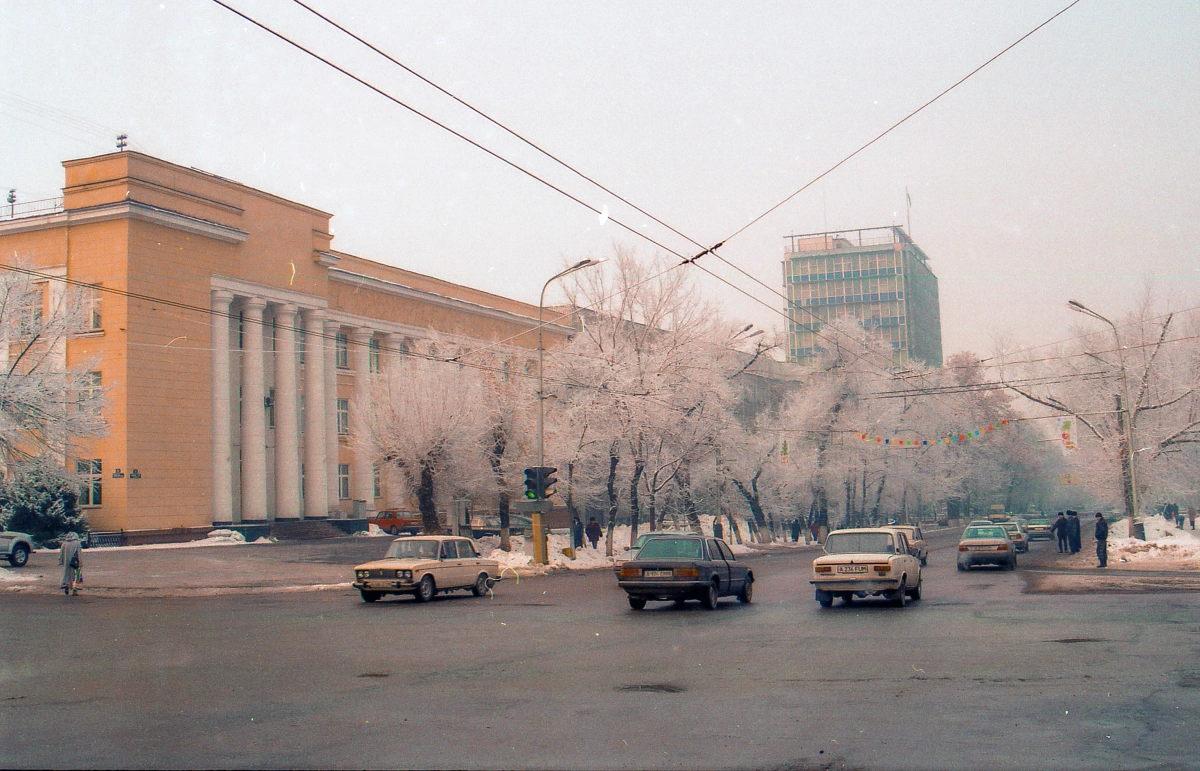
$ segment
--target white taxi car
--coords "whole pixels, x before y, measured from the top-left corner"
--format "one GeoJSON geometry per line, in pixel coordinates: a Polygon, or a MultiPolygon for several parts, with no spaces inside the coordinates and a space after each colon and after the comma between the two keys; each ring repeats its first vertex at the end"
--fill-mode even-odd
{"type": "Polygon", "coordinates": [[[841,597],[847,604],[856,597],[883,596],[899,607],[904,607],[907,599],[920,600],[922,588],[922,570],[919,558],[915,556],[904,532],[893,528],[833,530],[828,536],[824,548],[825,554],[814,561],[812,583],[815,588],[815,598],[822,607],[831,607],[834,597],[841,597]]]}
{"type": "Polygon", "coordinates": [[[353,586],[358,589],[364,602],[374,602],[386,594],[411,594],[420,602],[427,602],[440,593],[469,588],[476,596],[483,596],[501,577],[498,562],[481,556],[474,542],[469,538],[446,536],[399,537],[392,542],[384,558],[355,566],[353,586]]]}

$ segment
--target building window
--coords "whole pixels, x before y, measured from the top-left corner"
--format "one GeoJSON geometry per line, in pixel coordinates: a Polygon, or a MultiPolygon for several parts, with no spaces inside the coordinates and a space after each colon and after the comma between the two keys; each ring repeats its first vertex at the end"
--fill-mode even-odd
{"type": "Polygon", "coordinates": [[[84,331],[102,330],[101,302],[101,293],[99,289],[94,287],[88,287],[83,290],[81,299],[85,312],[84,327],[84,331]]]}
{"type": "Polygon", "coordinates": [[[275,389],[271,388],[269,391],[266,401],[266,405],[269,428],[275,428],[275,389]]]}
{"type": "Polygon", "coordinates": [[[102,376],[100,372],[90,372],[85,375],[77,397],[77,407],[80,412],[90,412],[98,415],[101,407],[100,402],[102,376]]]}
{"type": "Polygon", "coordinates": [[[339,332],[336,336],[335,350],[336,354],[336,365],[338,368],[347,369],[349,365],[348,349],[349,345],[348,334],[339,332]]]}
{"type": "Polygon", "coordinates": [[[298,363],[301,365],[305,364],[306,348],[306,327],[302,325],[298,324],[295,329],[295,333],[296,347],[298,355],[298,363]]]}
{"type": "Polygon", "coordinates": [[[373,485],[373,498],[381,498],[381,488],[380,473],[378,467],[372,467],[373,485]]]}
{"type": "Polygon", "coordinates": [[[239,311],[238,316],[238,348],[239,350],[244,348],[244,312],[239,311]]]}
{"type": "Polygon", "coordinates": [[[338,495],[340,500],[348,500],[350,497],[350,468],[349,464],[338,464],[338,495]]]}
{"type": "Polygon", "coordinates": [[[338,435],[349,435],[349,400],[338,398],[336,405],[337,431],[338,435]]]}
{"type": "Polygon", "coordinates": [[[239,428],[242,424],[242,413],[243,397],[242,399],[243,391],[242,386],[239,386],[238,391],[238,422],[239,428]]]}
{"type": "Polygon", "coordinates": [[[302,435],[305,430],[305,394],[299,394],[299,431],[302,435]]]}
{"type": "Polygon", "coordinates": [[[102,461],[98,459],[76,460],[76,473],[80,478],[81,483],[78,501],[78,505],[82,507],[99,507],[102,503],[102,461]]]}
{"type": "Polygon", "coordinates": [[[277,352],[277,343],[278,331],[277,320],[275,316],[272,316],[271,323],[271,346],[270,350],[273,352],[277,352]]]}
{"type": "Polygon", "coordinates": [[[305,467],[302,462],[300,470],[300,496],[302,500],[305,496],[305,489],[306,482],[305,467]]]}
{"type": "Polygon", "coordinates": [[[369,372],[374,373],[380,372],[380,344],[377,338],[372,337],[369,341],[369,351],[368,362],[369,372]]]}
{"type": "Polygon", "coordinates": [[[37,334],[41,331],[43,318],[43,293],[41,287],[36,287],[28,291],[22,299],[18,317],[18,327],[20,336],[27,336],[37,334]]]}

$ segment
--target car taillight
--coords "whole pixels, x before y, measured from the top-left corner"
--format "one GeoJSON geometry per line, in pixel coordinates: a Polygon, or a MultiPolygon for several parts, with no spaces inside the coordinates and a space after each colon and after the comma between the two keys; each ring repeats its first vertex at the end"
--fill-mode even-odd
{"type": "Polygon", "coordinates": [[[969,550],[967,546],[962,544],[960,544],[958,548],[959,551],[967,551],[969,550]]]}
{"type": "Polygon", "coordinates": [[[878,572],[889,572],[892,566],[884,564],[874,565],[874,570],[878,572]]]}
{"type": "Polygon", "coordinates": [[[642,576],[642,569],[638,568],[625,567],[620,570],[620,578],[637,578],[642,576]]]}
{"type": "Polygon", "coordinates": [[[698,578],[699,572],[697,568],[676,568],[672,571],[674,576],[680,578],[698,578]]]}
{"type": "Polygon", "coordinates": [[[813,570],[817,573],[832,573],[832,566],[816,566],[813,570]]]}

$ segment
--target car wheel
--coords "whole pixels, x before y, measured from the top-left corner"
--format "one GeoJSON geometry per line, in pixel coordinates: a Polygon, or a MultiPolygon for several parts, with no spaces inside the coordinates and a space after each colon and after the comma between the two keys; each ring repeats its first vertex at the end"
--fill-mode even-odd
{"type": "Polygon", "coordinates": [[[919,576],[918,583],[909,593],[909,598],[913,600],[920,600],[923,586],[923,576],[919,576]]]}
{"type": "Polygon", "coordinates": [[[702,595],[701,600],[704,607],[710,610],[714,610],[717,606],[719,595],[717,583],[714,581],[708,585],[706,592],[702,595]]]}
{"type": "Polygon", "coordinates": [[[433,599],[436,593],[436,589],[432,575],[426,574],[419,582],[415,593],[415,597],[418,602],[427,602],[433,599]]]}
{"type": "Polygon", "coordinates": [[[920,563],[923,567],[928,565],[927,564],[927,556],[921,557],[920,562],[920,563]]]}
{"type": "Polygon", "coordinates": [[[1007,568],[1010,571],[1015,571],[1017,564],[1017,559],[1014,553],[1012,560],[1008,563],[1007,568]]]}
{"type": "Polygon", "coordinates": [[[966,572],[968,568],[967,567],[967,566],[961,563],[958,563],[957,566],[958,571],[962,572],[966,572]]]}
{"type": "Polygon", "coordinates": [[[906,579],[902,577],[900,585],[893,598],[892,597],[894,605],[899,608],[905,608],[907,601],[907,594],[906,579]]]}
{"type": "Polygon", "coordinates": [[[489,586],[489,580],[486,573],[480,573],[471,589],[472,593],[477,597],[482,597],[488,592],[489,586]]]}
{"type": "Polygon", "coordinates": [[[641,610],[645,608],[647,603],[646,599],[641,597],[629,596],[628,601],[631,608],[635,610],[641,610]]]}
{"type": "Polygon", "coordinates": [[[818,589],[816,592],[816,601],[824,608],[828,608],[832,607],[833,601],[833,597],[832,593],[818,589]]]}
{"type": "Polygon", "coordinates": [[[393,526],[388,529],[388,533],[393,536],[398,536],[400,533],[399,527],[393,526]]]}
{"type": "Polygon", "coordinates": [[[373,603],[380,599],[380,593],[371,591],[360,590],[362,601],[368,603],[373,603]]]}
{"type": "Polygon", "coordinates": [[[27,563],[29,556],[29,548],[23,544],[17,544],[8,559],[10,563],[13,567],[22,567],[27,563]]]}
{"type": "Polygon", "coordinates": [[[753,597],[753,587],[754,581],[752,575],[747,575],[744,581],[743,587],[737,596],[737,599],[744,604],[751,604],[753,597]]]}

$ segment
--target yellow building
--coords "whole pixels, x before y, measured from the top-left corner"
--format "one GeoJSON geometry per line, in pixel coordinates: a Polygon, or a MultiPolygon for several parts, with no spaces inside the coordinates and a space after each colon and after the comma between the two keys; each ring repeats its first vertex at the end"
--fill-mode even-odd
{"type": "MultiPolygon", "coordinates": [[[[93,530],[144,530],[348,516],[362,511],[403,505],[396,491],[382,488],[367,458],[358,457],[349,441],[357,417],[348,411],[353,398],[367,393],[370,375],[399,365],[405,352],[429,354],[431,344],[468,348],[499,341],[517,357],[536,349],[537,307],[333,250],[330,214],[209,174],[132,151],[65,162],[63,199],[28,206],[0,220],[0,255],[47,275],[97,286],[93,328],[67,343],[67,365],[97,359],[96,379],[107,392],[108,436],[92,443],[75,467],[92,475],[82,498],[93,530]]],[[[564,326],[546,328],[547,346],[570,332],[564,326]]]]}

